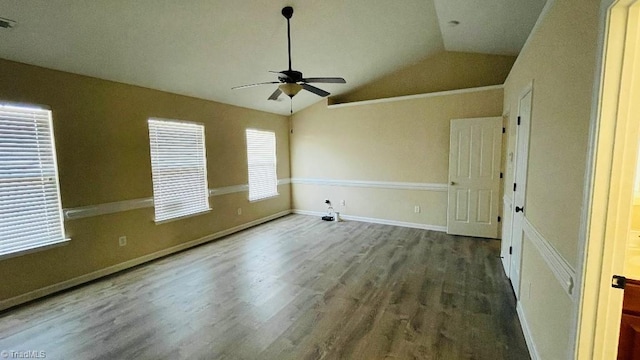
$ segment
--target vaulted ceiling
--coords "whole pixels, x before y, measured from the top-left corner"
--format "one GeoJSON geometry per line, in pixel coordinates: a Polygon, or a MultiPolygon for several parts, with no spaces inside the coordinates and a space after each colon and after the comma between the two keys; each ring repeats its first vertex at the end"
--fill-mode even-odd
{"type": "MultiPolygon", "coordinates": [[[[344,94],[375,79],[444,50],[514,55],[519,52],[543,7],[546,0],[405,0],[401,1],[363,0],[239,0],[233,1],[207,0],[174,1],[168,0],[0,0],[0,17],[16,21],[12,29],[0,29],[0,58],[171,92],[279,114],[289,114],[290,100],[282,95],[277,102],[266,100],[277,85],[231,90],[233,86],[276,80],[276,75],[268,72],[287,69],[286,21],[279,12],[287,4],[295,9],[291,25],[293,68],[303,72],[306,77],[342,76],[348,84],[317,84],[334,95],[344,94]]],[[[318,96],[302,90],[293,100],[294,112],[321,100],[318,96]]]]}

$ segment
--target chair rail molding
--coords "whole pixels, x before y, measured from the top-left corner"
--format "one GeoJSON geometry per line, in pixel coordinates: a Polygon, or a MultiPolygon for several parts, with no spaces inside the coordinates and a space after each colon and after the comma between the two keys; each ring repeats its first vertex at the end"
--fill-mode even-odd
{"type": "MultiPolygon", "coordinates": [[[[150,208],[154,206],[153,197],[143,198],[119,201],[113,202],[79,207],[63,209],[64,220],[72,220],[84,218],[104,215],[133,210],[145,208],[150,208]]],[[[249,190],[249,184],[241,184],[209,189],[209,196],[218,196],[241,192],[245,192],[249,190]]],[[[292,180],[289,178],[278,179],[278,186],[290,184],[292,180]]]]}
{"type": "Polygon", "coordinates": [[[404,182],[375,181],[361,180],[347,180],[325,179],[301,178],[292,178],[290,183],[295,184],[314,185],[336,186],[351,187],[376,188],[390,189],[411,190],[438,191],[444,192],[448,191],[448,185],[445,183],[426,183],[404,182]]]}
{"type": "Polygon", "coordinates": [[[576,272],[571,266],[553,246],[525,216],[523,223],[523,230],[540,254],[567,294],[573,302],[577,301],[574,296],[576,272]]]}

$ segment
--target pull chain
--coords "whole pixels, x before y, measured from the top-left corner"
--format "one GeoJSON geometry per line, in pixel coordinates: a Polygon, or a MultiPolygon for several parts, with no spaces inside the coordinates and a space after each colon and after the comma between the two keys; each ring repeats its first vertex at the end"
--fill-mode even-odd
{"type": "Polygon", "coordinates": [[[290,97],[290,112],[291,116],[293,114],[292,107],[292,97],[290,97]]]}

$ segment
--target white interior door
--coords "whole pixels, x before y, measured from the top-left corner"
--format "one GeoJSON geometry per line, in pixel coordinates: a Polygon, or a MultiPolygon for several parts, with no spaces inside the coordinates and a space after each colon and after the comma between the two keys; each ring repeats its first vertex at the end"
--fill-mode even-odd
{"type": "Polygon", "coordinates": [[[447,225],[449,234],[494,238],[498,237],[498,218],[500,186],[500,168],[502,137],[502,117],[493,117],[491,118],[457,119],[451,120],[449,170],[448,207],[447,225]]]}
{"type": "Polygon", "coordinates": [[[513,207],[513,201],[510,195],[504,197],[503,201],[502,224],[501,254],[501,258],[504,270],[506,275],[510,276],[511,258],[512,248],[511,235],[512,231],[513,207]]]}
{"type": "Polygon", "coordinates": [[[517,122],[517,134],[515,159],[515,171],[513,189],[513,210],[511,240],[511,264],[509,268],[509,277],[511,281],[516,298],[520,299],[520,276],[522,252],[523,232],[523,223],[525,211],[526,184],[528,161],[529,139],[529,134],[531,115],[532,87],[529,87],[519,101],[519,108],[517,122]]]}

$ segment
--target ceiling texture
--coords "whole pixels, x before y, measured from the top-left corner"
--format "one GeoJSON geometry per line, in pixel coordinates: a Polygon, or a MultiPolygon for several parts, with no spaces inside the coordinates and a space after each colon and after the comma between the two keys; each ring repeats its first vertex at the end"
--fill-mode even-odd
{"type": "MultiPolygon", "coordinates": [[[[291,24],[293,70],[302,71],[305,77],[344,77],[348,84],[316,84],[334,95],[344,94],[383,76],[444,50],[509,55],[518,54],[543,8],[545,0],[293,0],[284,1],[262,0],[222,1],[218,0],[0,0],[0,17],[17,22],[13,29],[0,29],[0,58],[234,105],[288,116],[290,108],[289,99],[282,94],[277,102],[266,100],[278,84],[233,90],[233,86],[277,80],[277,75],[267,72],[287,69],[287,23],[280,11],[285,5],[295,8],[291,24]],[[449,23],[454,20],[460,22],[456,27],[449,23]]],[[[303,90],[292,99],[294,112],[322,100],[317,96],[303,90]]]]}

